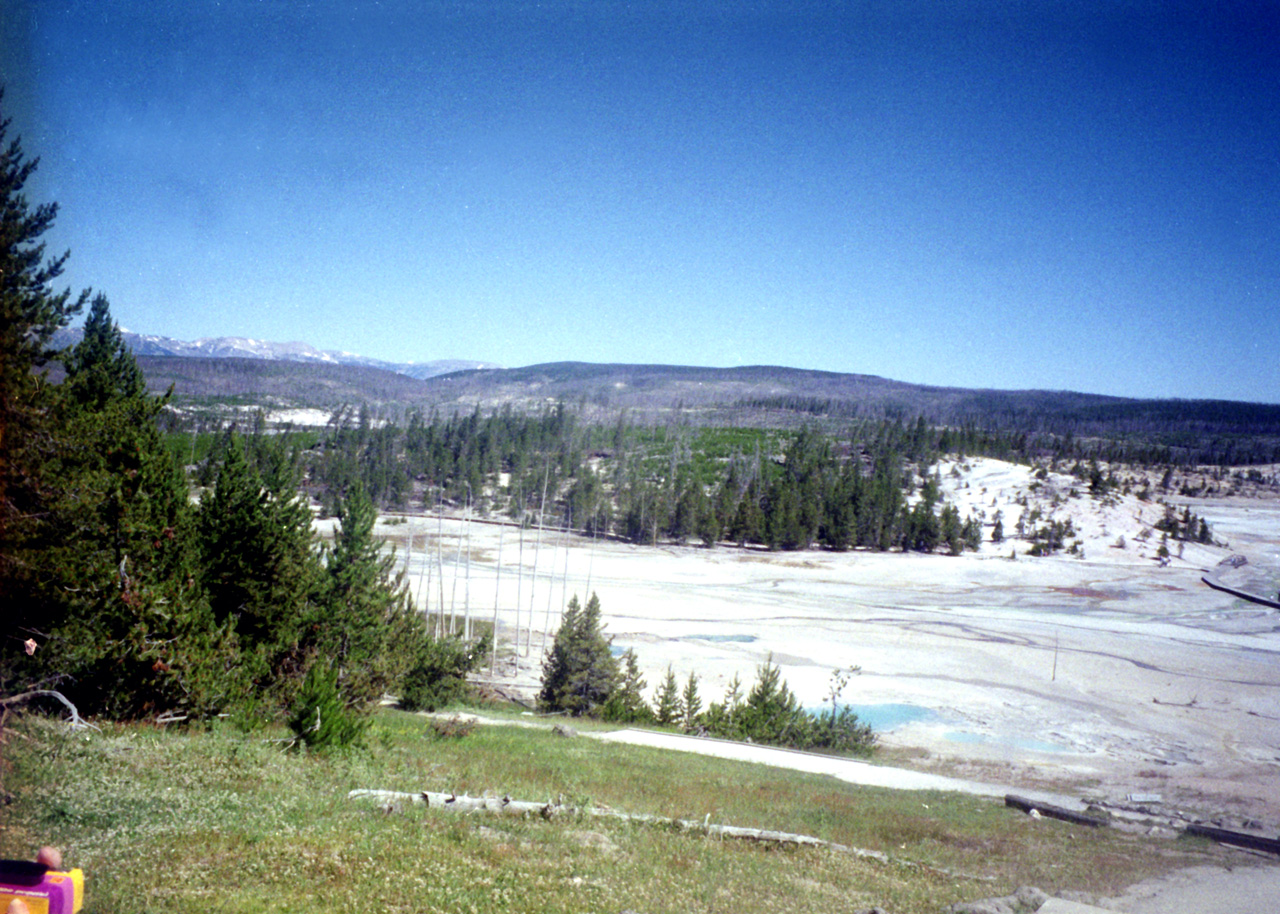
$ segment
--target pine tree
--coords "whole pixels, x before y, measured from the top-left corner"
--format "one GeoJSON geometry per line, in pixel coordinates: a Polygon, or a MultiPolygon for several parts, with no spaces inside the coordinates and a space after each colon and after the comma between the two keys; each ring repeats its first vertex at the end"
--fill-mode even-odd
{"type": "Polygon", "coordinates": [[[575,595],[571,600],[556,634],[551,651],[544,662],[542,686],[539,696],[539,704],[545,711],[566,711],[577,717],[589,713],[608,701],[617,684],[619,672],[617,662],[611,652],[610,641],[604,636],[598,597],[594,592],[583,609],[575,595]]]}
{"type": "Polygon", "coordinates": [[[132,716],[179,709],[199,717],[231,700],[233,691],[221,671],[234,662],[235,638],[215,626],[192,575],[195,569],[186,481],[159,436],[155,420],[165,401],[146,395],[141,373],[111,318],[106,297],[95,297],[81,344],[63,355],[67,376],[62,386],[51,386],[42,370],[55,355],[48,343],[89,300],[89,293],[53,292],[52,283],[61,274],[68,254],[46,261],[41,237],[52,225],[58,208],[53,203],[30,208],[22,191],[37,162],[24,160],[19,141],[3,145],[9,122],[0,118],[0,599],[9,633],[38,640],[34,656],[5,654],[0,677],[28,680],[58,675],[82,711],[132,716]]]}
{"type": "MultiPolygon", "coordinates": [[[[90,411],[101,410],[114,401],[145,398],[146,388],[142,372],[112,318],[106,296],[100,293],[94,296],[84,327],[81,341],[73,347],[65,361],[67,376],[62,392],[82,409],[90,411]]],[[[150,403],[157,413],[164,401],[160,399],[150,403]]]]}
{"type": "Polygon", "coordinates": [[[235,685],[219,673],[236,648],[227,630],[216,626],[194,577],[196,565],[186,481],[181,468],[162,440],[155,421],[166,400],[147,395],[140,370],[111,317],[105,296],[96,296],[82,339],[65,358],[67,377],[52,399],[55,435],[51,436],[46,464],[50,477],[41,528],[42,587],[22,605],[39,615],[49,639],[34,666],[70,677],[81,710],[126,717],[178,709],[199,717],[217,709],[236,694],[235,685]]]}
{"type": "Polygon", "coordinates": [[[621,672],[618,684],[601,709],[601,716],[604,720],[625,723],[651,722],[654,718],[654,713],[645,700],[644,693],[646,682],[640,671],[637,658],[633,650],[628,648],[622,656],[621,672]]]}
{"type": "Polygon", "coordinates": [[[684,729],[691,732],[698,727],[702,708],[702,700],[698,692],[696,673],[690,672],[689,676],[681,696],[681,700],[684,716],[684,729]]]}
{"type": "MultiPolygon", "coordinates": [[[[53,225],[58,209],[56,204],[29,205],[23,189],[38,165],[38,159],[26,160],[19,138],[6,143],[10,121],[0,116],[0,605],[5,606],[4,634],[20,643],[47,624],[39,599],[30,599],[46,588],[41,582],[46,565],[42,558],[44,523],[50,500],[48,460],[55,435],[50,406],[53,392],[43,369],[55,355],[49,344],[54,333],[68,324],[89,299],[87,291],[73,298],[69,291],[55,292],[52,284],[62,273],[68,254],[46,260],[42,237],[53,225]]],[[[19,667],[26,663],[7,650],[0,661],[0,678],[22,675],[10,662],[15,658],[19,667]]]]}
{"type": "Polygon", "coordinates": [[[247,459],[243,440],[233,436],[218,475],[214,492],[204,498],[197,513],[202,575],[215,619],[220,623],[233,621],[245,654],[246,675],[260,687],[275,685],[301,675],[303,668],[301,645],[304,627],[312,618],[322,573],[307,506],[283,479],[275,489],[268,488],[247,459]]]}
{"type": "Polygon", "coordinates": [[[946,544],[949,554],[954,556],[961,554],[963,547],[962,537],[963,529],[959,516],[958,509],[953,505],[948,503],[943,506],[939,523],[940,528],[939,537],[942,543],[946,544]]]}
{"type": "Polygon", "coordinates": [[[341,694],[348,702],[359,703],[376,699],[398,682],[414,661],[416,648],[423,634],[411,607],[409,595],[393,551],[384,551],[372,534],[378,511],[358,483],[338,505],[339,521],[316,603],[318,611],[311,623],[304,642],[333,664],[341,694]]]}
{"type": "Polygon", "coordinates": [[[683,706],[681,700],[680,689],[672,667],[668,666],[666,676],[655,698],[655,711],[658,724],[669,726],[679,721],[683,716],[683,706]]]}
{"type": "Polygon", "coordinates": [[[756,742],[791,745],[800,748],[807,748],[808,742],[803,733],[812,723],[801,707],[798,700],[781,677],[780,668],[772,663],[772,655],[757,669],[757,678],[739,715],[738,730],[745,736],[756,742]]]}

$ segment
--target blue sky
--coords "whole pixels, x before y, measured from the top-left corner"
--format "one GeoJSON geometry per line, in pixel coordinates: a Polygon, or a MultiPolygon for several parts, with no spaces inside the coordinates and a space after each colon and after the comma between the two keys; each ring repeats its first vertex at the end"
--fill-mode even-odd
{"type": "Polygon", "coordinates": [[[117,320],[131,330],[188,339],[225,335],[299,341],[390,360],[481,359],[512,366],[559,360],[709,365],[776,364],[963,387],[1069,389],[1129,396],[1280,400],[1280,2],[703,2],[314,2],[235,0],[172,3],[3,0],[4,110],[41,166],[30,196],[62,207],[49,247],[73,252],[65,281],[106,291],[117,320]]]}

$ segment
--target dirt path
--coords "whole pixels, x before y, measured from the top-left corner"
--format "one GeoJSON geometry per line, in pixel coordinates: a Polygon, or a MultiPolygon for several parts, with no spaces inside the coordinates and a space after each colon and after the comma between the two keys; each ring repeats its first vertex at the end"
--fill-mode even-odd
{"type": "Polygon", "coordinates": [[[1194,912],[1198,914],[1236,914],[1273,911],[1280,905],[1280,864],[1246,864],[1236,868],[1194,867],[1130,886],[1122,896],[1102,900],[1098,903],[1106,909],[1131,914],[1171,914],[1175,912],[1194,912]]]}
{"type": "Polygon", "coordinates": [[[626,729],[616,731],[588,732],[583,735],[609,742],[650,747],[754,763],[804,772],[830,775],[847,783],[899,790],[926,790],[959,792],[973,795],[1001,798],[1010,793],[1075,810],[1083,810],[1086,804],[1076,797],[1034,789],[955,778],[907,769],[872,764],[859,760],[709,738],[637,729],[626,729]]]}
{"type": "MultiPolygon", "coordinates": [[[[634,728],[604,731],[578,731],[578,736],[607,742],[647,747],[747,762],[804,772],[829,775],[847,783],[900,790],[925,790],[958,792],[972,795],[1001,798],[1010,793],[1069,808],[1083,810],[1086,804],[1077,797],[1030,788],[955,778],[907,769],[873,764],[860,760],[713,738],[693,736],[634,728]]],[[[545,720],[517,720],[490,718],[473,714],[456,715],[437,713],[428,716],[438,719],[457,718],[480,725],[504,726],[549,730],[556,725],[545,720]]]]}

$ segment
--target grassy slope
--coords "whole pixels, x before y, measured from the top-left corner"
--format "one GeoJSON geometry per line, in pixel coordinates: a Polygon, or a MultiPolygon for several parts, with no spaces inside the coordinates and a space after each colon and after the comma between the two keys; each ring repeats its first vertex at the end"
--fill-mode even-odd
{"type": "Polygon", "coordinates": [[[1158,871],[1219,858],[1226,852],[1194,841],[1163,841],[1027,818],[991,801],[953,795],[885,791],[757,766],[558,737],[545,731],[490,727],[457,739],[440,737],[424,717],[386,710],[377,715],[365,750],[326,758],[285,752],[262,736],[223,727],[209,732],[167,733],[147,727],[106,725],[101,734],[68,734],[61,726],[30,718],[4,733],[3,787],[13,800],[0,811],[0,855],[28,856],[42,843],[57,843],[88,876],[86,912],[331,911],[835,911],[882,905],[897,914],[938,911],[949,902],[1006,893],[1021,884],[1107,893],[1158,871]],[[777,848],[671,832],[660,827],[593,820],[458,817],[414,807],[390,813],[345,798],[355,787],[507,794],[532,801],[556,796],[624,810],[805,833],[927,865],[883,864],[836,852],[777,848]],[[929,866],[980,877],[948,876],[929,866]]]}

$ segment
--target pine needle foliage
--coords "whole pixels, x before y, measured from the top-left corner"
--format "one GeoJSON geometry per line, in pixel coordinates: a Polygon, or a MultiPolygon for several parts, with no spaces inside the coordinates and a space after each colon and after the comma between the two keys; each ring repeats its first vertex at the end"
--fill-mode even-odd
{"type": "Polygon", "coordinates": [[[400,702],[401,708],[411,711],[436,711],[461,699],[467,692],[467,674],[475,670],[487,656],[492,645],[491,637],[487,633],[469,644],[457,635],[439,638],[426,634],[418,647],[415,663],[405,677],[400,702]]]}
{"type": "Polygon", "coordinates": [[[259,689],[268,689],[284,680],[300,676],[304,665],[301,642],[306,624],[317,615],[316,602],[323,572],[311,524],[310,511],[292,486],[268,487],[248,459],[243,438],[232,435],[212,494],[204,496],[197,516],[202,579],[216,621],[233,624],[242,645],[244,676],[259,689]]]}
{"type": "Polygon", "coordinates": [[[421,620],[413,611],[408,590],[394,550],[385,550],[373,533],[378,510],[358,482],[338,504],[338,523],[317,602],[318,612],[308,627],[307,641],[334,663],[340,691],[348,702],[366,702],[378,699],[398,683],[414,662],[424,632],[421,620]]]}
{"type": "Polygon", "coordinates": [[[552,648],[543,665],[542,687],[538,699],[539,708],[551,712],[566,712],[576,717],[593,713],[608,701],[619,681],[618,664],[611,651],[611,640],[604,636],[598,596],[593,593],[583,608],[575,594],[571,599],[555,637],[552,648]]]}
{"type": "Polygon", "coordinates": [[[669,665],[664,680],[657,693],[655,702],[656,706],[655,711],[657,722],[662,725],[669,726],[676,724],[683,718],[684,710],[679,686],[673,668],[669,665]]]}
{"type": "Polygon", "coordinates": [[[328,662],[317,660],[310,667],[291,705],[288,723],[298,740],[310,748],[318,750],[334,750],[358,744],[369,724],[368,715],[347,704],[340,694],[337,670],[328,662]]]}
{"type": "Polygon", "coordinates": [[[647,684],[639,668],[638,659],[634,651],[628,648],[621,657],[619,682],[607,701],[601,706],[600,715],[605,721],[624,723],[648,723],[653,721],[656,715],[643,697],[647,684]]]}

